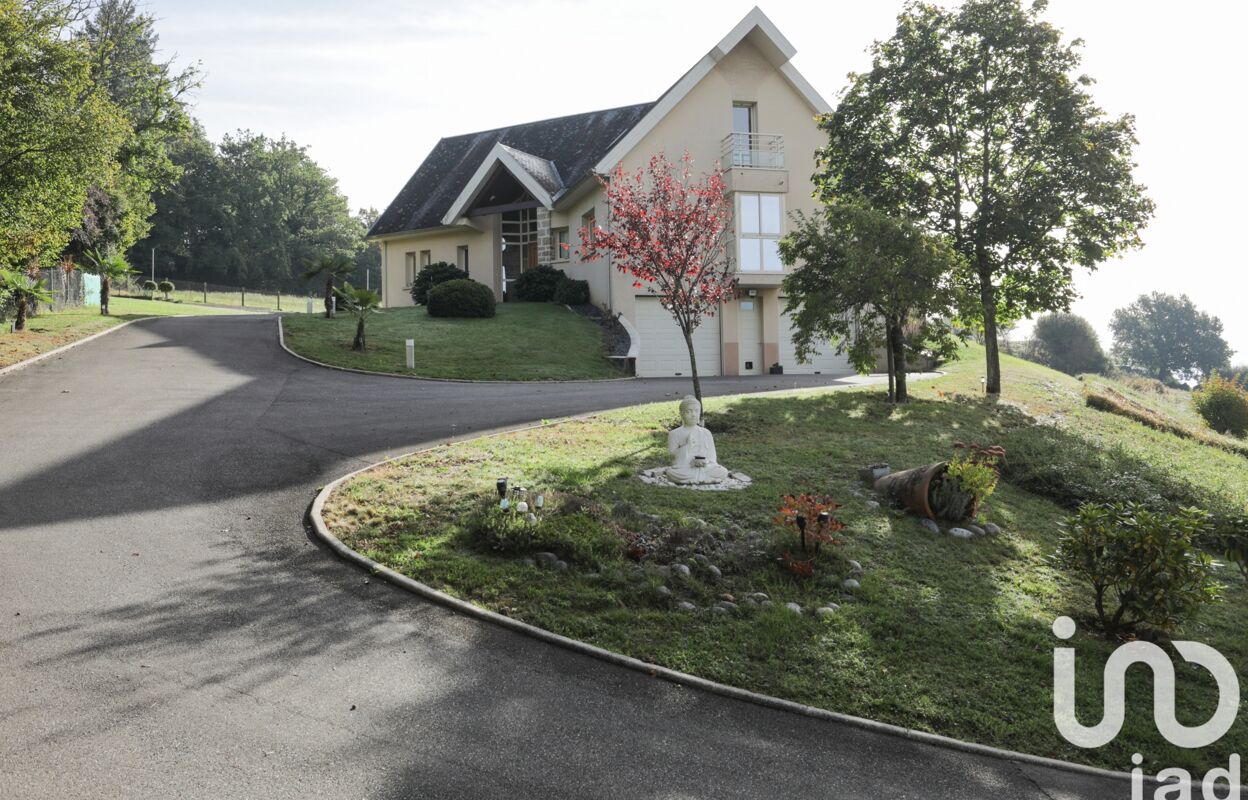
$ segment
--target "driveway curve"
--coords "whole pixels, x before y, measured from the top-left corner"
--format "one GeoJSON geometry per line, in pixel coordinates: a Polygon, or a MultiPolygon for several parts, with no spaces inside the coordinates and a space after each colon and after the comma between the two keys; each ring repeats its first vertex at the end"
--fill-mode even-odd
{"type": "MultiPolygon", "coordinates": [[[[534,641],[419,600],[332,558],[306,535],[304,513],[320,485],[363,465],[438,440],[535,420],[679,396],[688,390],[683,379],[594,384],[448,384],[355,375],[309,366],[278,349],[272,316],[147,320],[0,379],[0,408],[8,424],[0,445],[0,796],[7,798],[478,798],[730,798],[1129,798],[1127,784],[960,752],[769,709],[680,687],[534,641]]],[[[827,377],[706,380],[707,395],[835,383],[827,377]]]]}

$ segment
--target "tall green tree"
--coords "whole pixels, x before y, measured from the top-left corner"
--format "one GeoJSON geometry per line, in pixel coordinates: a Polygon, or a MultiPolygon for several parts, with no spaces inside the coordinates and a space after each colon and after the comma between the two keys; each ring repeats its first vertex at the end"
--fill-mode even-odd
{"type": "Polygon", "coordinates": [[[969,0],[954,10],[916,1],[906,4],[893,37],[873,45],[871,70],[853,77],[836,110],[819,121],[829,140],[817,155],[816,187],[826,201],[845,196],[864,196],[873,206],[901,218],[920,220],[933,231],[948,236],[966,260],[963,319],[983,327],[987,358],[987,391],[1001,392],[997,324],[1044,310],[1067,310],[1074,296],[1073,268],[1093,269],[1115,254],[1140,245],[1140,233],[1154,207],[1132,175],[1135,126],[1132,116],[1110,117],[1094,104],[1088,90],[1092,80],[1078,73],[1080,41],[1064,42],[1060,31],[1042,20],[1043,1],[1026,7],[1018,0],[969,0]]]}
{"type": "Polygon", "coordinates": [[[381,253],[380,243],[363,241],[365,237],[381,213],[375,208],[370,207],[358,209],[353,218],[358,225],[361,245],[355,256],[355,276],[352,280],[358,285],[363,285],[367,287],[373,285],[380,287],[381,253]]]}
{"type": "Polygon", "coordinates": [[[1114,312],[1110,325],[1114,341],[1112,351],[1120,367],[1155,377],[1163,382],[1200,380],[1216,370],[1226,371],[1233,351],[1223,337],[1223,326],[1219,318],[1200,311],[1186,294],[1178,296],[1155,292],[1140,296],[1135,302],[1114,312]]]}
{"type": "Polygon", "coordinates": [[[78,23],[83,6],[71,0],[0,0],[0,265],[22,268],[55,260],[66,245],[71,228],[79,224],[88,187],[94,183],[109,180],[115,171],[114,154],[129,132],[128,120],[91,78],[91,52],[86,42],[67,35],[71,26],[78,23]]]}
{"type": "MultiPolygon", "coordinates": [[[[180,172],[168,154],[169,143],[187,134],[191,123],[186,108],[190,93],[201,84],[198,64],[176,69],[173,59],[161,60],[158,56],[158,37],[153,16],[139,13],[133,0],[102,0],[77,35],[90,49],[92,79],[125,115],[129,123],[129,133],[116,152],[117,168],[108,181],[97,184],[98,189],[109,196],[111,205],[119,211],[119,239],[114,242],[99,240],[87,242],[89,249],[115,246],[124,250],[148,233],[154,209],[153,194],[172,186],[180,172]]],[[[92,216],[93,208],[84,207],[84,219],[92,216]]]]}
{"type": "Polygon", "coordinates": [[[807,358],[821,342],[832,342],[864,374],[875,368],[879,349],[887,352],[890,400],[903,403],[908,397],[906,374],[909,353],[926,348],[941,357],[950,357],[960,341],[949,323],[957,308],[957,291],[954,278],[962,259],[942,237],[933,236],[914,224],[859,204],[843,203],[829,205],[821,216],[795,215],[795,228],[778,243],[783,263],[795,267],[784,280],[787,309],[793,322],[795,348],[799,358],[807,358]]]}
{"type": "Polygon", "coordinates": [[[1108,364],[1095,330],[1087,320],[1077,315],[1068,313],[1054,313],[1040,317],[1036,322],[1031,357],[1045,365],[1071,375],[1103,372],[1108,364]]]}
{"type": "Polygon", "coordinates": [[[52,303],[53,299],[44,281],[19,270],[0,267],[0,295],[14,306],[14,330],[20,331],[24,329],[33,304],[40,302],[52,303]]]}

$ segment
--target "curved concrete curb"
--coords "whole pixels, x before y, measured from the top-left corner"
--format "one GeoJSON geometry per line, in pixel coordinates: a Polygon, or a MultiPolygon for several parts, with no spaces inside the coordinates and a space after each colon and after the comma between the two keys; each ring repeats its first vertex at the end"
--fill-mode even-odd
{"type": "Polygon", "coordinates": [[[280,315],[277,321],[280,347],[288,354],[302,361],[319,367],[351,373],[384,377],[445,383],[482,384],[510,384],[543,385],[587,383],[608,383],[638,380],[636,377],[627,377],[600,379],[505,381],[501,380],[490,381],[480,380],[440,378],[366,370],[339,366],[318,361],[296,352],[285,343],[282,319],[280,315]]]}
{"type": "MultiPolygon", "coordinates": [[[[826,710],[730,686],[646,662],[557,634],[515,619],[479,607],[446,594],[389,568],[349,548],[330,532],[323,519],[324,504],[338,487],[363,472],[451,443],[503,435],[546,426],[539,424],[455,438],[368,465],[343,476],[322,488],[311,505],[309,515],[316,536],[340,557],[357,565],[402,589],[466,615],[584,655],[671,682],[772,709],[842,724],[886,735],[953,750],[1091,777],[1130,781],[1130,774],[1006,750],[826,710]]],[[[1155,786],[1155,779],[1150,777],[1145,782],[1155,786]]],[[[570,420],[559,420],[548,425],[556,425],[570,420]]],[[[597,413],[571,419],[579,419],[603,413],[597,413]]]]}
{"type": "Polygon", "coordinates": [[[40,354],[0,369],[0,377],[62,353],[93,340],[112,333],[135,323],[157,317],[145,317],[140,319],[129,320],[78,340],[74,341],[45,353],[40,354]]]}

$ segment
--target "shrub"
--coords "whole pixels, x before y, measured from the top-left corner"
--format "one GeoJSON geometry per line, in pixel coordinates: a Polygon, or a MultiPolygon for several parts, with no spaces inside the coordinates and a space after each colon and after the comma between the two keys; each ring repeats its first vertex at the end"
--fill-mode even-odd
{"type": "Polygon", "coordinates": [[[1195,546],[1198,539],[1209,532],[1211,518],[1202,511],[1188,508],[1173,514],[1153,512],[1136,504],[1085,504],[1065,526],[1054,562],[1092,584],[1097,619],[1103,631],[1115,633],[1146,625],[1165,631],[1174,630],[1202,604],[1218,601],[1220,587],[1212,578],[1212,558],[1195,546]]]}
{"type": "Polygon", "coordinates": [[[588,281],[572,279],[565,276],[556,284],[553,300],[557,303],[571,306],[588,304],[590,300],[590,293],[588,281]]]}
{"type": "Polygon", "coordinates": [[[1043,364],[1059,371],[1073,375],[1084,373],[1100,373],[1106,370],[1108,362],[1095,331],[1087,320],[1077,315],[1066,313],[1056,313],[1040,317],[1035,324],[1033,358],[1043,364]]]}
{"type": "Polygon", "coordinates": [[[844,543],[834,535],[847,527],[833,513],[842,506],[829,498],[804,493],[797,495],[784,495],[775,520],[777,524],[794,532],[797,536],[803,560],[793,559],[786,550],[783,561],[792,572],[800,576],[813,575],[813,556],[819,555],[822,544],[837,545],[844,543]]]}
{"type": "Polygon", "coordinates": [[[142,288],[146,293],[150,299],[155,291],[157,290],[158,284],[154,281],[149,279],[143,281],[142,288]]]}
{"type": "Polygon", "coordinates": [[[566,275],[561,270],[545,265],[540,265],[523,271],[513,284],[513,288],[519,300],[535,302],[549,302],[554,299],[556,288],[560,280],[566,279],[566,275]]]}
{"type": "Polygon", "coordinates": [[[621,558],[623,554],[623,539],[615,530],[582,509],[567,513],[550,513],[538,519],[536,523],[528,522],[524,514],[499,508],[496,501],[487,500],[467,519],[465,529],[480,548],[511,554],[520,554],[549,551],[568,561],[588,565],[594,565],[621,558]]]}
{"type": "Polygon", "coordinates": [[[160,281],[157,288],[161,292],[165,295],[165,299],[167,300],[170,293],[175,290],[175,284],[169,280],[165,279],[160,281]]]}
{"type": "Polygon", "coordinates": [[[495,300],[493,291],[485,285],[466,279],[456,279],[437,284],[429,292],[427,307],[429,315],[437,317],[486,318],[495,316],[495,300]]]}
{"type": "Polygon", "coordinates": [[[1085,402],[1088,407],[1128,418],[1154,429],[1243,456],[1248,458],[1248,446],[1215,436],[1201,429],[1190,429],[1177,422],[1168,419],[1112,390],[1106,389],[1104,394],[1090,392],[1085,398],[1085,402]]]}
{"type": "Polygon", "coordinates": [[[420,269],[413,281],[410,291],[413,302],[419,305],[427,305],[429,293],[433,286],[452,280],[469,278],[469,274],[465,271],[452,264],[445,262],[434,262],[420,269]]]}
{"type": "Polygon", "coordinates": [[[1195,409],[1210,427],[1219,432],[1227,433],[1241,438],[1248,434],[1248,391],[1241,385],[1214,372],[1192,395],[1192,401],[1195,409]]]}

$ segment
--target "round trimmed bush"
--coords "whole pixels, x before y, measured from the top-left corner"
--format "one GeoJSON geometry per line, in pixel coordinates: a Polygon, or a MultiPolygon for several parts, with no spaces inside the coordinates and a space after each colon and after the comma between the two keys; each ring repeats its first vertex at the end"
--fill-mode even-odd
{"type": "Polygon", "coordinates": [[[1241,385],[1214,372],[1192,395],[1193,406],[1210,427],[1218,432],[1227,433],[1241,438],[1248,434],[1248,391],[1241,385]]]}
{"type": "Polygon", "coordinates": [[[1086,373],[1101,373],[1107,368],[1107,361],[1095,331],[1087,320],[1077,315],[1066,313],[1056,313],[1043,316],[1037,320],[1034,331],[1035,359],[1047,366],[1071,375],[1086,373]]]}
{"type": "Polygon", "coordinates": [[[590,294],[588,282],[584,280],[575,280],[565,276],[556,286],[553,300],[557,303],[568,305],[583,305],[590,303],[590,294]]]}
{"type": "Polygon", "coordinates": [[[413,302],[419,305],[427,305],[429,292],[436,285],[453,280],[469,278],[469,274],[455,265],[447,262],[434,262],[422,268],[414,278],[410,291],[413,302]]]}
{"type": "Polygon", "coordinates": [[[554,299],[556,288],[560,280],[565,279],[566,275],[562,271],[546,265],[540,265],[523,271],[514,283],[513,287],[518,299],[523,301],[540,302],[548,302],[554,299]]]}
{"type": "Polygon", "coordinates": [[[493,291],[487,286],[468,279],[455,279],[435,285],[429,292],[427,307],[429,315],[437,317],[485,318],[495,316],[495,299],[493,291]]]}

